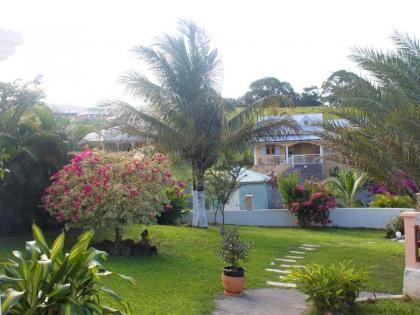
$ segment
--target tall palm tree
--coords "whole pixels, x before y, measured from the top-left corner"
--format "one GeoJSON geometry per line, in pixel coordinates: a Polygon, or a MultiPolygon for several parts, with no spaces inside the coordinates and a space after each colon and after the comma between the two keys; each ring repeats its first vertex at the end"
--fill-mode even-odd
{"type": "Polygon", "coordinates": [[[142,74],[134,71],[128,73],[121,79],[133,95],[143,97],[148,105],[148,110],[141,110],[123,102],[111,102],[111,111],[116,118],[115,122],[129,132],[140,135],[144,139],[171,153],[178,154],[191,165],[193,184],[193,225],[206,227],[204,173],[216,163],[220,153],[246,148],[257,138],[283,132],[295,126],[289,117],[282,113],[273,118],[257,119],[264,114],[277,114],[279,105],[288,106],[291,101],[284,97],[262,99],[236,115],[228,114],[220,92],[221,82],[221,63],[216,49],[211,49],[207,35],[192,22],[180,21],[178,27],[179,35],[175,37],[165,35],[151,47],[138,46],[133,49],[139,59],[147,63],[155,78],[155,83],[142,74]]]}
{"type": "Polygon", "coordinates": [[[341,107],[333,113],[348,121],[348,125],[338,121],[327,121],[322,124],[325,132],[320,135],[331,145],[335,152],[334,159],[366,172],[376,180],[385,183],[395,190],[400,191],[410,187],[412,191],[418,189],[415,184],[406,185],[410,179],[419,184],[420,180],[420,43],[417,39],[396,32],[393,37],[396,49],[390,52],[385,52],[368,49],[356,49],[352,58],[359,66],[370,74],[368,79],[351,74],[352,83],[351,88],[338,86],[332,92],[340,102],[341,107]]]}
{"type": "Polygon", "coordinates": [[[354,207],[358,206],[357,194],[362,190],[366,182],[367,178],[366,174],[362,173],[352,170],[341,170],[336,176],[332,176],[327,178],[324,182],[326,185],[327,189],[331,191],[336,199],[337,199],[339,204],[344,207],[354,207]]]}

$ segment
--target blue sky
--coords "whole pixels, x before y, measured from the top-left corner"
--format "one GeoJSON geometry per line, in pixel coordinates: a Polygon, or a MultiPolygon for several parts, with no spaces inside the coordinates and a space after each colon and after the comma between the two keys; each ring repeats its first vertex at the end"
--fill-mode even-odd
{"type": "Polygon", "coordinates": [[[283,81],[289,81],[299,92],[304,86],[319,85],[336,69],[358,70],[347,58],[354,46],[388,49],[390,45],[389,37],[395,29],[420,36],[420,25],[418,17],[420,10],[420,1],[411,0],[385,1],[367,0],[339,1],[307,1],[301,0],[279,1],[222,1],[218,0],[136,1],[123,0],[117,1],[76,0],[70,1],[44,0],[33,1],[1,0],[0,8],[0,27],[22,32],[24,36],[24,44],[18,47],[15,55],[0,64],[0,81],[10,81],[17,78],[30,79],[43,73],[43,83],[49,103],[68,106],[89,107],[105,99],[124,98],[134,102],[124,94],[124,87],[118,83],[118,77],[125,71],[133,69],[144,70],[144,66],[136,60],[130,49],[137,44],[149,45],[158,34],[173,33],[178,18],[192,19],[206,30],[214,46],[218,48],[223,62],[223,96],[238,97],[245,92],[252,81],[265,76],[274,76],[283,81]]]}

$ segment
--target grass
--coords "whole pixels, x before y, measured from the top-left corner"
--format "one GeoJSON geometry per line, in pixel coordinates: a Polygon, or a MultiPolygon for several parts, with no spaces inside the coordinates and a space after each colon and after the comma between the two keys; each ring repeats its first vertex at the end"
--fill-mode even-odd
{"type": "Polygon", "coordinates": [[[381,300],[375,303],[366,303],[360,304],[358,310],[358,314],[363,315],[374,315],[378,314],[391,315],[409,315],[420,314],[420,301],[416,300],[407,301],[401,300],[381,300]]]}
{"type": "MultiPolygon", "coordinates": [[[[221,275],[223,264],[214,254],[220,240],[218,227],[211,227],[207,229],[195,229],[186,227],[150,226],[148,231],[152,241],[159,247],[159,256],[150,258],[131,257],[127,258],[110,258],[107,264],[108,269],[134,277],[138,283],[135,287],[118,279],[106,280],[105,285],[115,290],[129,301],[133,309],[133,314],[207,314],[211,312],[215,297],[222,292],[221,275]]],[[[294,228],[278,228],[238,227],[239,232],[244,239],[255,242],[255,248],[245,266],[247,270],[247,284],[248,288],[266,287],[266,280],[276,281],[276,275],[265,270],[275,258],[280,258],[305,243],[322,245],[319,250],[307,253],[302,263],[315,263],[326,264],[352,259],[357,266],[372,266],[372,271],[367,288],[378,292],[401,293],[404,261],[403,245],[383,238],[384,231],[357,229],[338,229],[334,228],[305,230],[294,228]]],[[[9,256],[12,249],[23,248],[25,237],[0,239],[0,259],[9,256]]],[[[142,228],[138,226],[128,226],[125,230],[125,237],[139,239],[142,228]]],[[[97,238],[112,237],[103,231],[97,238]]],[[[383,306],[379,304],[374,306],[366,305],[366,309],[383,306]]]]}

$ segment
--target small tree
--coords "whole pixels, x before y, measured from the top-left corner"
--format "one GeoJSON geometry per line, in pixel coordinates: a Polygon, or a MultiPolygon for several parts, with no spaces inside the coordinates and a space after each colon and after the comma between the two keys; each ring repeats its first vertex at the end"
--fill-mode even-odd
{"type": "Polygon", "coordinates": [[[243,172],[242,168],[239,165],[228,170],[220,170],[218,171],[213,169],[209,170],[208,175],[208,185],[211,186],[211,193],[212,197],[216,200],[215,220],[216,222],[217,210],[219,210],[222,216],[222,224],[221,233],[224,234],[225,216],[225,207],[231,198],[233,194],[239,187],[238,179],[243,172]]]}
{"type": "Polygon", "coordinates": [[[111,153],[87,149],[75,155],[71,162],[53,176],[53,183],[46,191],[43,201],[46,210],[60,221],[72,226],[97,229],[102,228],[115,228],[115,240],[118,245],[122,238],[122,229],[124,225],[137,223],[146,224],[154,223],[168,201],[165,191],[169,187],[176,187],[176,183],[173,179],[168,167],[167,158],[161,154],[154,154],[151,158],[134,153],[111,153]]]}
{"type": "Polygon", "coordinates": [[[240,268],[239,263],[241,261],[246,261],[248,255],[254,244],[246,242],[240,239],[239,232],[235,229],[231,230],[227,230],[221,242],[220,247],[217,253],[217,255],[227,263],[231,269],[236,270],[240,268]]]}

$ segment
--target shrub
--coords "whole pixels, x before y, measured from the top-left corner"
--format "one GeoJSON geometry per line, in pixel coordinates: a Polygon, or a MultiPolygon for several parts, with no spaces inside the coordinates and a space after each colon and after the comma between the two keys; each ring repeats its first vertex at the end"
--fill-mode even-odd
{"type": "Polygon", "coordinates": [[[314,224],[320,224],[325,225],[330,223],[329,216],[329,210],[336,205],[335,199],[330,194],[326,193],[322,184],[314,181],[307,181],[303,184],[299,184],[298,181],[297,175],[293,173],[287,177],[281,177],[279,180],[279,189],[285,203],[286,208],[297,217],[297,222],[300,227],[306,228],[311,226],[314,224]]]}
{"type": "Polygon", "coordinates": [[[403,236],[405,232],[404,229],[404,221],[401,217],[397,217],[388,224],[386,226],[386,237],[389,238],[393,238],[395,237],[395,233],[399,231],[403,236]]]}
{"type": "Polygon", "coordinates": [[[102,228],[115,228],[116,243],[121,242],[122,227],[126,224],[138,223],[145,224],[155,223],[159,214],[163,211],[162,204],[167,204],[168,200],[165,192],[168,187],[177,187],[176,183],[171,174],[166,157],[161,154],[154,154],[151,158],[131,152],[119,152],[113,153],[87,149],[75,155],[70,164],[64,166],[62,170],[53,175],[53,183],[46,191],[43,201],[46,210],[59,221],[71,226],[97,229],[102,228]]]}
{"type": "Polygon", "coordinates": [[[253,246],[253,243],[249,243],[241,240],[239,234],[235,228],[231,230],[225,230],[223,238],[221,242],[219,250],[217,251],[217,255],[228,264],[231,269],[239,269],[239,261],[246,261],[249,252],[253,246]]]}
{"type": "Polygon", "coordinates": [[[308,300],[312,301],[315,307],[320,314],[330,313],[333,314],[354,314],[355,301],[361,289],[365,287],[369,272],[366,270],[352,267],[350,263],[344,262],[345,263],[333,264],[328,266],[324,266],[316,264],[308,265],[302,268],[295,268],[288,277],[288,281],[294,282],[299,290],[308,296],[308,300]]]}
{"type": "Polygon", "coordinates": [[[166,195],[170,203],[164,205],[164,211],[159,215],[157,220],[158,224],[176,224],[188,210],[186,208],[188,200],[191,196],[190,194],[184,194],[185,186],[183,182],[179,182],[177,186],[166,189],[166,195]]]}
{"type": "Polygon", "coordinates": [[[77,315],[90,314],[131,314],[130,305],[108,288],[99,288],[98,285],[101,278],[112,275],[118,276],[133,283],[131,278],[107,271],[101,263],[108,257],[106,253],[88,247],[94,234],[92,230],[83,233],[68,253],[64,253],[63,249],[65,237],[63,232],[56,238],[51,247],[49,247],[41,231],[37,226],[32,226],[34,241],[27,242],[25,251],[13,251],[13,256],[17,259],[0,262],[0,270],[1,308],[2,314],[36,314],[40,315],[61,314],[73,314],[77,315]],[[101,304],[99,297],[100,292],[107,294],[119,304],[125,311],[120,311],[101,304]]]}
{"type": "Polygon", "coordinates": [[[387,208],[414,208],[415,206],[414,199],[409,196],[405,196],[386,194],[376,194],[373,198],[369,205],[370,207],[387,208]]]}

